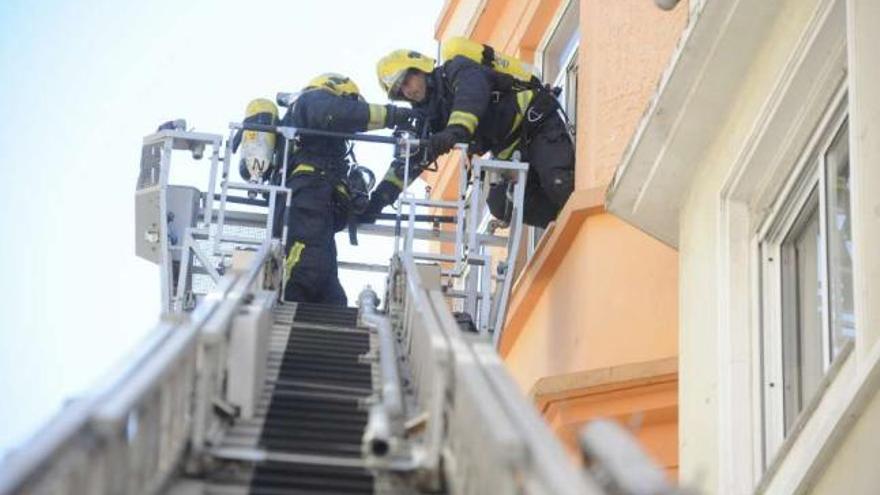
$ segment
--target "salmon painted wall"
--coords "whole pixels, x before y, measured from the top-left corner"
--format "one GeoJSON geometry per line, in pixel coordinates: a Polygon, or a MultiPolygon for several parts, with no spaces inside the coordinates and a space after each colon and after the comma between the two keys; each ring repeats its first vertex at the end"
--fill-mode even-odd
{"type": "Polygon", "coordinates": [[[529,308],[520,318],[508,321],[500,348],[508,369],[522,389],[534,394],[542,380],[585,372],[610,375],[610,391],[594,391],[588,380],[570,380],[567,395],[542,411],[559,436],[572,451],[577,444],[574,434],[589,418],[612,417],[627,425],[637,425],[633,432],[651,456],[661,464],[673,480],[678,470],[677,341],[677,253],[613,216],[601,213],[587,216],[549,281],[537,296],[536,303],[521,302],[529,308]],[[642,383],[630,383],[612,371],[621,365],[636,366],[658,362],[673,362],[674,371],[646,375],[642,383]],[[662,379],[664,386],[658,390],[655,382],[662,379]]]}
{"type": "MultiPolygon", "coordinates": [[[[541,248],[554,251],[550,261],[529,267],[515,290],[513,300],[521,299],[516,292],[526,292],[525,311],[516,311],[508,323],[501,350],[510,371],[524,390],[533,390],[540,381],[553,376],[612,369],[618,366],[678,360],[677,252],[602,211],[603,193],[669,61],[688,19],[685,1],[672,12],[664,12],[647,0],[580,0],[580,30],[576,183],[576,195],[598,197],[587,214],[560,216],[559,222],[582,222],[578,225],[557,225],[554,230],[568,230],[573,238],[563,249],[552,249],[566,237],[554,232],[541,248]],[[529,272],[543,269],[548,272],[531,277],[529,272]],[[545,284],[530,283],[541,278],[549,279],[545,284]]],[[[643,418],[635,432],[645,448],[674,478],[677,474],[677,370],[659,391],[656,385],[627,384],[622,391],[593,394],[588,386],[571,385],[580,392],[543,410],[562,439],[571,446],[575,432],[587,419],[609,415],[631,425],[633,418],[643,418]]],[[[570,199],[566,209],[583,208],[570,199]]]]}
{"type": "MultiPolygon", "coordinates": [[[[522,391],[531,394],[547,420],[575,457],[575,432],[585,421],[599,416],[614,417],[625,424],[639,424],[634,433],[673,478],[678,468],[677,444],[678,264],[676,252],[603,211],[604,190],[650,99],[687,22],[688,5],[684,0],[672,13],[660,10],[649,0],[580,0],[580,27],[576,191],[520,277],[511,298],[511,310],[499,350],[522,391]],[[641,370],[637,380],[622,380],[620,366],[641,370]],[[541,391],[549,380],[565,384],[550,396],[541,391]],[[597,389],[591,375],[608,378],[597,389]]],[[[530,62],[565,0],[488,0],[477,11],[467,33],[457,32],[440,21],[436,35],[438,39],[464,34],[530,62]]],[[[457,180],[452,167],[446,167],[429,179],[435,195],[450,198],[457,180]]]]}
{"type": "MultiPolygon", "coordinates": [[[[668,357],[677,355],[677,256],[675,251],[597,209],[580,226],[573,243],[565,250],[548,286],[521,321],[512,323],[528,329],[520,333],[506,358],[524,390],[543,375],[617,363],[668,357]]],[[[579,116],[577,166],[578,190],[604,190],[652,94],[685,25],[687,6],[682,4],[672,13],[661,11],[651,1],[635,0],[581,0],[581,41],[578,95],[579,116]]],[[[517,286],[516,291],[528,291],[534,288],[517,286]]]]}
{"type": "Polygon", "coordinates": [[[682,1],[671,13],[657,8],[652,0],[581,0],[580,7],[581,40],[578,103],[578,157],[577,178],[578,188],[585,189],[607,186],[633,133],[657,86],[660,76],[667,66],[687,22],[688,2],[682,1]]]}
{"type": "Polygon", "coordinates": [[[677,435],[677,399],[678,389],[675,374],[648,381],[643,380],[621,386],[594,390],[587,389],[578,395],[567,397],[563,400],[550,400],[543,404],[542,413],[556,433],[568,448],[571,458],[578,462],[577,435],[581,426],[588,420],[598,417],[613,419],[629,427],[647,453],[665,470],[670,479],[676,479],[678,474],[677,435]]]}
{"type": "Polygon", "coordinates": [[[502,354],[516,380],[524,390],[529,390],[541,377],[595,368],[677,356],[677,256],[673,250],[607,213],[587,217],[551,281],[540,295],[512,343],[504,343],[502,354]]]}

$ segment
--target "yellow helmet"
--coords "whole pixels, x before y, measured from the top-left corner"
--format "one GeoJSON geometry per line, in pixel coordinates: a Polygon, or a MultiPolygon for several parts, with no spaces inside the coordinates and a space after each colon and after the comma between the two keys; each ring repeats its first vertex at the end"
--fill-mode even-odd
{"type": "Polygon", "coordinates": [[[362,99],[358,86],[348,77],[337,73],[324,73],[310,80],[305,87],[303,91],[314,89],[320,89],[328,91],[338,96],[351,96],[360,99],[362,99]]]}
{"type": "Polygon", "coordinates": [[[431,73],[435,65],[435,60],[420,53],[412,50],[400,49],[392,52],[381,59],[377,64],[377,73],[380,85],[387,94],[390,99],[400,99],[399,90],[408,72],[414,69],[426,73],[431,73]]]}

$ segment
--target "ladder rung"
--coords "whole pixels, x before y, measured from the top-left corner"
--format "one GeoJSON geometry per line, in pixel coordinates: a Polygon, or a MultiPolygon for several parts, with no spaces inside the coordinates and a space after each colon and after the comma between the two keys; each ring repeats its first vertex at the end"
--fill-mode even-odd
{"type": "Polygon", "coordinates": [[[225,234],[219,238],[221,242],[228,242],[242,244],[258,245],[262,245],[265,241],[264,239],[257,239],[240,236],[225,234]]]}
{"type": "Polygon", "coordinates": [[[432,261],[447,262],[454,262],[458,261],[457,256],[453,255],[449,255],[430,253],[413,253],[412,255],[413,259],[418,260],[432,261]]]}
{"type": "MultiPolygon", "coordinates": [[[[454,231],[416,228],[413,231],[413,238],[417,240],[426,240],[444,243],[456,243],[456,236],[454,231]]],[[[367,235],[387,237],[395,237],[396,233],[395,226],[384,224],[363,224],[358,227],[358,235],[367,235]]],[[[478,242],[485,245],[504,247],[507,245],[508,239],[506,236],[502,236],[479,233],[477,237],[478,242]]],[[[405,215],[401,217],[404,224],[401,228],[401,235],[405,236],[408,230],[408,217],[405,215]]]]}
{"type": "MultiPolygon", "coordinates": [[[[460,201],[435,200],[412,198],[400,198],[401,203],[419,206],[423,206],[448,209],[458,209],[462,205],[460,201]]],[[[401,215],[402,219],[407,217],[407,213],[402,213],[401,215]]]]}
{"type": "MultiPolygon", "coordinates": [[[[457,290],[448,290],[444,291],[444,295],[448,297],[457,298],[463,299],[468,297],[473,294],[471,294],[465,291],[457,290]]],[[[479,292],[474,295],[478,300],[482,299],[482,295],[479,292]]]]}
{"type": "Polygon", "coordinates": [[[287,193],[288,188],[284,187],[265,184],[255,184],[240,182],[226,182],[227,189],[267,192],[287,193]]]}
{"type": "Polygon", "coordinates": [[[361,271],[381,273],[388,273],[389,265],[376,264],[342,261],[337,261],[338,268],[344,270],[361,271]]]}

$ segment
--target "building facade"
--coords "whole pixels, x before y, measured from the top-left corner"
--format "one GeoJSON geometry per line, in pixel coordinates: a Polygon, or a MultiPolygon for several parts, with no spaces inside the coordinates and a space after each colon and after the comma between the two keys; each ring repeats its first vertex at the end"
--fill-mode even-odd
{"type": "MultiPolygon", "coordinates": [[[[588,420],[599,416],[615,418],[631,427],[651,455],[660,462],[673,479],[678,473],[678,263],[675,250],[604,211],[605,191],[688,21],[689,11],[685,2],[669,13],[659,9],[649,0],[448,0],[437,22],[435,36],[439,42],[453,36],[466,36],[533,64],[544,81],[563,88],[559,98],[576,129],[576,189],[557,220],[543,232],[531,228],[498,349],[511,372],[575,456],[575,432],[588,420]]],[[[457,181],[455,166],[440,167],[439,173],[426,175],[434,198],[452,199],[457,181]]]]}
{"type": "Polygon", "coordinates": [[[878,493],[880,445],[880,262],[880,145],[880,2],[873,0],[744,0],[736,2],[694,2],[687,28],[645,116],[631,140],[608,191],[608,208],[616,215],[679,251],[679,390],[680,480],[711,493],[878,493]]]}

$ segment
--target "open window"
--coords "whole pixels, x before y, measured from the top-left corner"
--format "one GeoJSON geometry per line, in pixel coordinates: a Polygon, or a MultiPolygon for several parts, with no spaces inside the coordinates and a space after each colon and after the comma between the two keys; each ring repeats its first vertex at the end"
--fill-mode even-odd
{"type": "Polygon", "coordinates": [[[768,220],[760,245],[762,270],[761,291],[764,366],[763,377],[766,453],[772,456],[787,437],[791,436],[818,400],[830,372],[850,347],[856,332],[853,310],[852,254],[848,128],[844,100],[819,129],[802,165],[768,220]]]}
{"type": "MultiPolygon", "coordinates": [[[[561,5],[556,19],[539,47],[538,55],[541,80],[561,89],[559,100],[571,126],[575,126],[577,114],[578,56],[580,38],[579,23],[579,2],[575,0],[568,0],[561,5]]],[[[529,227],[527,231],[528,246],[527,253],[528,257],[532,256],[544,233],[544,229],[537,227],[529,227]]]]}

